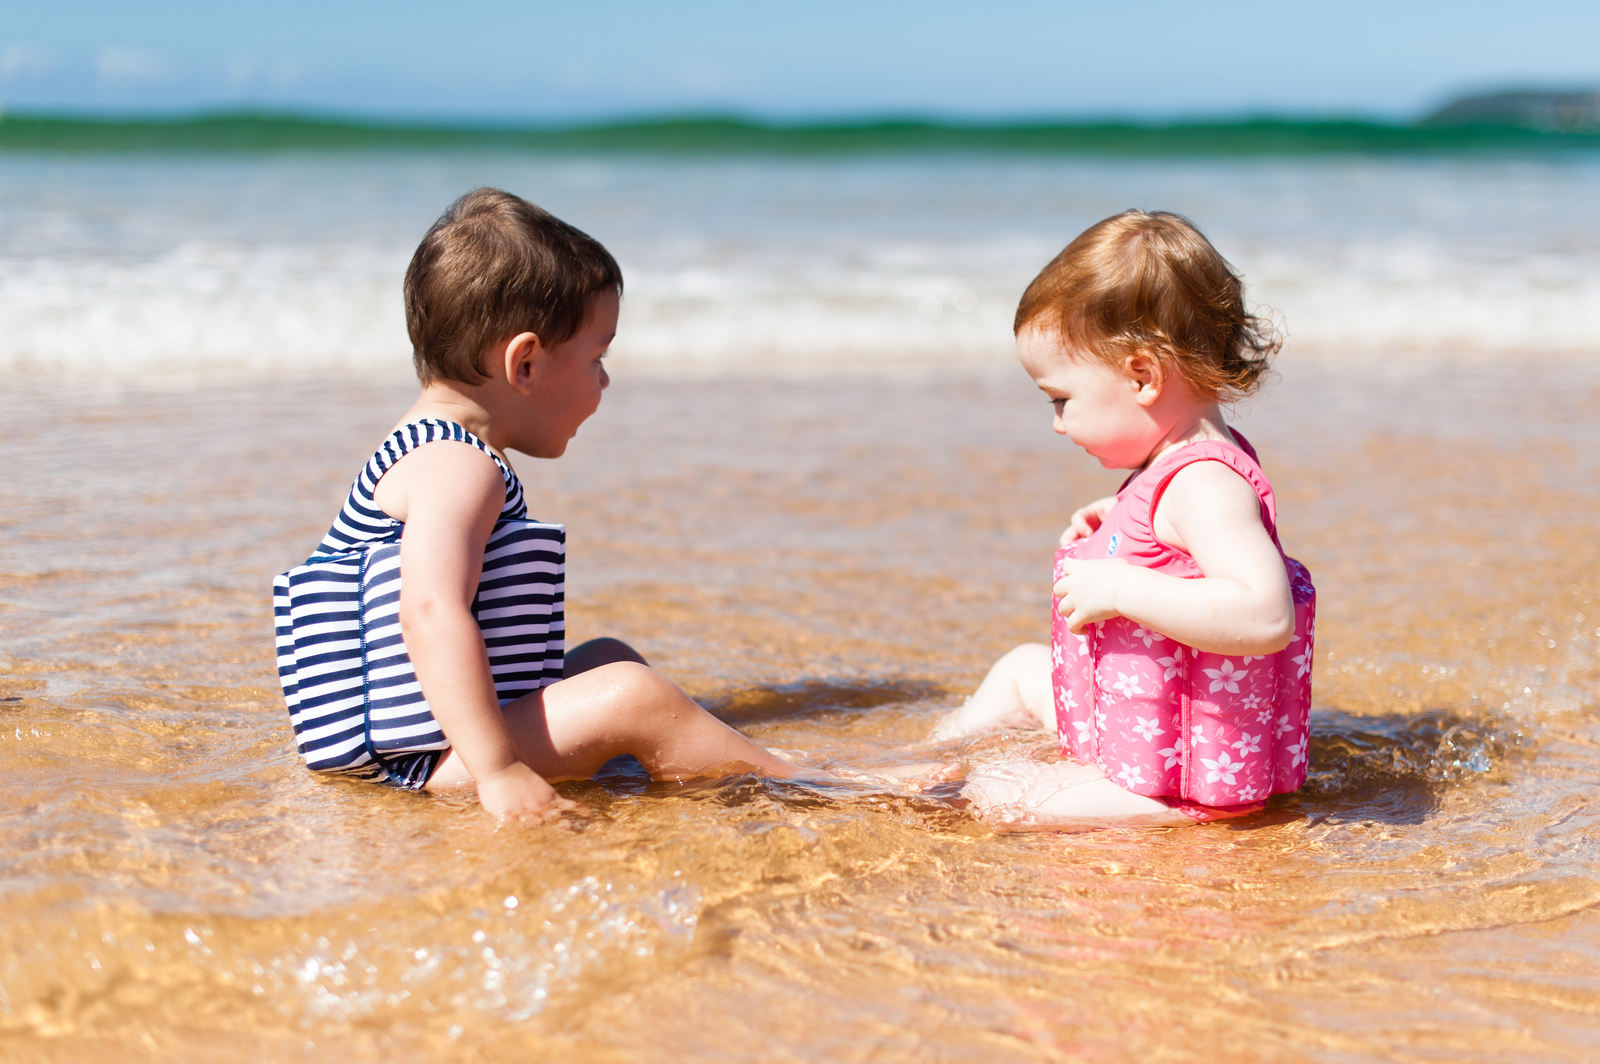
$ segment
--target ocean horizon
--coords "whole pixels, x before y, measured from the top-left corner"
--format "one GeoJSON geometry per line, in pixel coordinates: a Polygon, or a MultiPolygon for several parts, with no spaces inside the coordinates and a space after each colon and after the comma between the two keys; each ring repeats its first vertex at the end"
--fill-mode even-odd
{"type": "Polygon", "coordinates": [[[459,117],[432,119],[248,108],[177,112],[83,113],[0,109],[0,151],[219,151],[422,149],[820,154],[952,152],[1118,155],[1288,155],[1334,153],[1447,153],[1501,151],[1600,151],[1600,127],[1549,128],[1499,115],[1461,121],[1437,118],[1450,113],[1449,106],[1410,121],[1351,114],[1300,115],[1274,112],[1173,117],[1061,116],[967,117],[904,113],[782,119],[735,112],[692,112],[545,121],[459,117]]]}

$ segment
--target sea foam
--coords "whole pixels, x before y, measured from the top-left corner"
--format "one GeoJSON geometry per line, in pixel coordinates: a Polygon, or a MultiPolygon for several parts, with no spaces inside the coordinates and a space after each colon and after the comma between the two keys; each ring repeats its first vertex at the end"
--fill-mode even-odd
{"type": "Polygon", "coordinates": [[[399,289],[411,246],[452,196],[478,184],[497,184],[527,196],[600,237],[620,259],[628,282],[616,356],[637,367],[729,369],[949,364],[1009,358],[1011,314],[1023,285],[1079,228],[1128,205],[1173,209],[1193,216],[1246,278],[1251,300],[1274,314],[1295,352],[1336,357],[1425,353],[1468,356],[1600,351],[1600,213],[1592,208],[1600,170],[1593,159],[1094,161],[1031,158],[763,159],[540,158],[411,152],[392,155],[287,155],[218,160],[206,157],[0,157],[0,368],[23,372],[105,374],[403,372],[409,355],[399,289]]]}

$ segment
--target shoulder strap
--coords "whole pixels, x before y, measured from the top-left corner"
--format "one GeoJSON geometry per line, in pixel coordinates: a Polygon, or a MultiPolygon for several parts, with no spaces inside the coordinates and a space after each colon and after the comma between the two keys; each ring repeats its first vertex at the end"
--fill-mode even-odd
{"type": "Polygon", "coordinates": [[[374,454],[369,463],[369,474],[373,485],[397,462],[409,452],[425,444],[447,440],[470,444],[488,456],[496,465],[506,486],[506,500],[502,516],[519,517],[526,513],[520,480],[506,462],[484,441],[459,424],[442,418],[423,418],[402,425],[395,429],[374,454]]]}
{"type": "Polygon", "coordinates": [[[1156,467],[1150,471],[1157,475],[1150,493],[1148,509],[1140,516],[1154,537],[1153,517],[1159,503],[1171,481],[1183,468],[1201,461],[1217,461],[1229,467],[1251,485],[1259,498],[1263,525],[1273,540],[1278,544],[1275,495],[1256,458],[1254,450],[1245,438],[1235,430],[1238,447],[1219,441],[1209,440],[1184,446],[1159,459],[1156,467]]]}

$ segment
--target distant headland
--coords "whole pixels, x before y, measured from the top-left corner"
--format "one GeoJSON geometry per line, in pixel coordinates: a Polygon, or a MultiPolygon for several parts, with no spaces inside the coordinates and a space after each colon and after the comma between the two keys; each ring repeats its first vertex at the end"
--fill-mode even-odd
{"type": "Polygon", "coordinates": [[[1455,125],[1502,125],[1533,129],[1543,132],[1578,133],[1600,132],[1600,89],[1555,91],[1532,89],[1510,89],[1462,96],[1449,102],[1424,118],[1420,124],[1428,126],[1455,125]]]}

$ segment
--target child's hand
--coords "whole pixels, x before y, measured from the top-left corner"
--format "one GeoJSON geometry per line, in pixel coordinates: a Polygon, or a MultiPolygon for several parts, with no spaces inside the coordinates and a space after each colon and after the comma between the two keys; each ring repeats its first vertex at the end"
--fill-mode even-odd
{"type": "Polygon", "coordinates": [[[1118,592],[1133,569],[1122,559],[1065,559],[1062,564],[1063,576],[1053,585],[1053,593],[1057,599],[1056,609],[1066,620],[1070,631],[1080,634],[1087,625],[1120,615],[1121,611],[1117,608],[1118,592]]]}
{"type": "Polygon", "coordinates": [[[1068,528],[1060,535],[1060,545],[1064,546],[1075,541],[1089,537],[1097,530],[1115,503],[1115,496],[1108,496],[1094,501],[1079,509],[1072,514],[1068,528]]]}
{"type": "Polygon", "coordinates": [[[528,816],[547,819],[561,813],[578,811],[577,804],[559,795],[551,785],[524,763],[515,761],[511,766],[477,780],[478,798],[483,809],[498,818],[528,816]]]}

